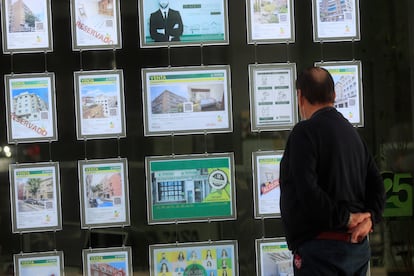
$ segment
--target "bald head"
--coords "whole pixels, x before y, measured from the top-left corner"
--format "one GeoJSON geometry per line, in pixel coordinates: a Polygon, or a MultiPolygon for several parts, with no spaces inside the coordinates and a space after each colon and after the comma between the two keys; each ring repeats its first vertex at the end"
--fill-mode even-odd
{"type": "Polygon", "coordinates": [[[335,99],[334,82],[332,77],[329,72],[325,69],[320,67],[311,67],[304,70],[298,77],[296,83],[296,89],[300,90],[303,97],[311,104],[322,104],[333,103],[335,99]]]}

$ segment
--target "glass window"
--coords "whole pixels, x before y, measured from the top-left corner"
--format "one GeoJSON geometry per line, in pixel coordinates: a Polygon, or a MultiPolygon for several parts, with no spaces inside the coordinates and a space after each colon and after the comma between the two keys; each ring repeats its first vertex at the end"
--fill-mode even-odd
{"type": "MultiPolygon", "coordinates": [[[[387,194],[387,203],[383,223],[377,225],[369,238],[372,250],[371,275],[413,274],[414,258],[413,188],[414,158],[413,108],[414,104],[414,1],[402,0],[360,1],[361,41],[314,43],[312,36],[311,1],[295,1],[295,43],[248,45],[246,41],[245,1],[229,1],[230,44],[188,47],[138,48],[139,32],[137,26],[137,1],[122,1],[122,15],[123,49],[108,51],[93,50],[79,52],[71,50],[71,36],[65,23],[53,25],[55,48],[54,53],[39,53],[8,55],[0,53],[1,75],[19,72],[37,72],[52,71],[56,73],[57,122],[59,133],[58,141],[47,143],[22,143],[8,145],[6,120],[0,120],[0,176],[0,274],[13,275],[13,254],[59,250],[65,253],[65,269],[67,275],[82,275],[81,251],[85,248],[117,247],[125,244],[133,247],[133,270],[138,275],[149,275],[148,245],[227,240],[238,240],[239,275],[256,275],[255,239],[262,237],[272,238],[285,236],[280,218],[254,219],[252,152],[263,150],[283,150],[290,131],[264,131],[253,134],[250,130],[250,114],[248,64],[257,64],[295,62],[299,71],[320,61],[343,61],[360,60],[362,64],[364,123],[357,131],[365,141],[383,175],[387,194]],[[203,135],[173,135],[162,137],[144,137],[143,129],[141,68],[175,67],[229,64],[231,69],[233,128],[232,133],[215,133],[203,135]],[[234,152],[237,202],[237,219],[226,221],[210,221],[147,225],[145,156],[170,156],[221,152],[234,152]],[[15,234],[11,233],[10,189],[8,167],[10,163],[47,162],[51,160],[60,162],[63,231],[15,234]],[[107,70],[115,67],[124,69],[125,85],[127,138],[76,140],[76,127],[72,72],[82,70],[107,70]],[[127,158],[131,215],[131,226],[93,229],[80,229],[80,220],[77,160],[113,158],[118,156],[127,158]]],[[[191,190],[183,179],[155,183],[154,201],[179,204],[186,202],[193,204],[212,199],[207,196],[213,188],[204,178],[195,180],[191,190]]],[[[165,88],[164,94],[151,104],[154,113],[168,109],[178,113],[177,103],[183,102],[165,88]],[[175,108],[166,105],[168,99],[175,108]]],[[[52,6],[53,22],[71,22],[66,1],[54,1],[52,6]]],[[[30,93],[14,98],[17,114],[23,114],[23,105],[29,107],[30,93]]],[[[324,7],[331,18],[337,16],[338,2],[346,10],[349,1],[341,0],[324,7]]],[[[42,125],[29,116],[28,109],[23,116],[31,123],[18,126],[41,130],[42,125]]],[[[351,97],[355,87],[344,84],[340,93],[343,98],[351,97]]],[[[29,209],[41,209],[39,204],[20,202],[29,209]]],[[[52,193],[47,189],[41,192],[44,199],[52,197],[52,193]]],[[[5,106],[5,93],[3,85],[0,101],[5,106]]],[[[6,118],[6,108],[0,108],[0,117],[6,118]]],[[[253,1],[265,5],[281,1],[253,1]]],[[[355,104],[344,100],[338,107],[355,104]]],[[[110,1],[102,9],[108,11],[112,7],[110,1]]],[[[184,22],[185,28],[196,28],[188,23],[184,22]]],[[[206,170],[201,174],[206,177],[210,173],[206,170]]],[[[99,275],[100,271],[94,270],[93,275],[99,275]]],[[[28,199],[27,195],[22,195],[22,199],[28,199]]]]}

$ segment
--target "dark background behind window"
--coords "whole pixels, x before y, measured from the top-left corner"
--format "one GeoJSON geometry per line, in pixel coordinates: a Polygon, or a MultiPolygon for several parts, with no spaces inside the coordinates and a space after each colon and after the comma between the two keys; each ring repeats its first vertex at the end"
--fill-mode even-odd
{"type": "MultiPolygon", "coordinates": [[[[248,64],[256,62],[263,63],[296,62],[298,71],[318,61],[362,60],[365,119],[365,127],[358,130],[383,170],[413,172],[413,127],[413,89],[414,36],[413,1],[407,0],[391,1],[361,1],[361,42],[314,43],[312,37],[311,0],[295,1],[296,42],[292,44],[250,45],[246,44],[245,0],[229,0],[229,31],[230,45],[194,47],[140,49],[136,0],[121,1],[123,48],[115,52],[117,68],[124,70],[127,131],[127,138],[117,139],[76,141],[73,72],[80,70],[80,53],[71,51],[70,8],[69,0],[53,0],[52,5],[54,51],[45,55],[40,53],[7,55],[0,54],[0,65],[1,75],[13,73],[43,72],[47,60],[47,70],[56,74],[56,91],[59,138],[57,142],[47,143],[20,144],[13,147],[13,159],[1,157],[0,190],[0,272],[11,262],[13,253],[45,251],[56,249],[64,251],[66,271],[68,275],[81,273],[81,249],[91,247],[119,246],[127,236],[127,245],[132,246],[134,274],[148,275],[148,244],[234,239],[238,240],[240,275],[255,275],[255,261],[254,242],[256,238],[284,236],[280,219],[253,220],[253,196],[250,157],[252,151],[261,150],[283,149],[288,131],[251,134],[249,123],[248,64]],[[175,154],[184,154],[210,152],[235,152],[236,165],[237,207],[238,218],[234,221],[195,223],[147,226],[144,157],[154,155],[170,155],[173,150],[175,154]],[[148,67],[167,67],[169,58],[172,66],[227,64],[231,66],[234,132],[224,134],[192,135],[169,137],[143,137],[143,124],[140,69],[148,67]],[[63,223],[63,231],[19,235],[11,233],[11,225],[8,170],[7,163],[45,161],[60,161],[63,223]],[[129,160],[129,170],[131,213],[131,227],[93,230],[80,230],[77,160],[85,158],[85,153],[88,159],[117,157],[118,153],[129,160]],[[384,145],[392,145],[393,151],[384,151],[384,145]]],[[[82,56],[82,70],[111,69],[114,61],[113,51],[83,51],[82,56]]],[[[399,266],[388,259],[398,259],[396,251],[385,252],[384,238],[386,226],[380,226],[373,238],[375,267],[399,266]]],[[[406,234],[402,239],[411,239],[412,217],[400,220],[387,222],[394,232],[406,234]]],[[[5,108],[0,108],[0,146],[7,145],[5,108]]],[[[0,96],[0,106],[5,106],[4,89],[2,84],[0,96]]]]}

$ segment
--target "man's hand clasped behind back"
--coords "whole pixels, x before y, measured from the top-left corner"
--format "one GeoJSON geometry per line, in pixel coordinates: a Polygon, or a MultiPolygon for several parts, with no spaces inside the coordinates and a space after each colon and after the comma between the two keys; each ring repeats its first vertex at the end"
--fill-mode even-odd
{"type": "Polygon", "coordinates": [[[372,232],[372,224],[371,215],[368,211],[363,213],[350,213],[350,216],[349,221],[347,227],[348,227],[348,231],[351,235],[351,242],[354,243],[358,243],[362,241],[368,234],[372,232]]]}

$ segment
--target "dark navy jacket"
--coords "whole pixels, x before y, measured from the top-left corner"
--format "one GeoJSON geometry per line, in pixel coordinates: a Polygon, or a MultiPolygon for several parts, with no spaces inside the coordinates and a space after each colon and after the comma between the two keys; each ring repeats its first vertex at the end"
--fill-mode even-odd
{"type": "Polygon", "coordinates": [[[303,242],[313,238],[322,231],[345,231],[349,218],[350,212],[371,212],[373,222],[378,223],[381,219],[385,201],[385,193],[382,179],[371,155],[354,127],[333,107],[319,109],[310,119],[302,121],[295,125],[289,136],[280,166],[280,178],[281,196],[280,203],[282,219],[286,234],[286,238],[290,249],[294,250],[303,242]]]}

